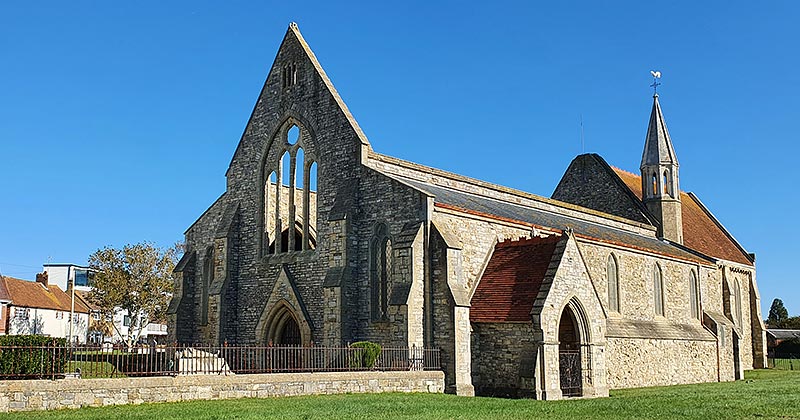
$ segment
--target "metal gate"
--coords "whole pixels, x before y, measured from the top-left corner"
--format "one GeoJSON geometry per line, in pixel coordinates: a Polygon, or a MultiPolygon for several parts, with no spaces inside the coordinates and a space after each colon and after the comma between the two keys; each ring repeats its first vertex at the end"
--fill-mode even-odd
{"type": "Polygon", "coordinates": [[[582,396],[582,383],[581,354],[580,350],[560,350],[559,355],[560,381],[560,386],[563,396],[582,396]]]}

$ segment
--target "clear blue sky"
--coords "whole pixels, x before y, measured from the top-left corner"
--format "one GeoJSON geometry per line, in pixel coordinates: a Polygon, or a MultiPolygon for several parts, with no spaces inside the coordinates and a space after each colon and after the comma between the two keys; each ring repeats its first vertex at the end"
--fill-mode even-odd
{"type": "Polygon", "coordinates": [[[681,166],[681,187],[697,194],[748,250],[757,254],[758,278],[765,314],[773,298],[782,297],[791,314],[800,316],[800,288],[797,284],[798,237],[796,179],[798,144],[798,21],[800,1],[767,2],[523,2],[331,2],[164,2],[4,1],[0,8],[0,268],[3,274],[32,279],[45,261],[83,263],[96,248],[148,240],[165,247],[181,240],[183,231],[224,191],[226,169],[289,22],[295,21],[377,151],[549,197],[569,162],[581,150],[579,122],[582,114],[587,152],[598,152],[611,164],[637,173],[651,104],[650,69],[662,70],[661,102],[681,166]]]}

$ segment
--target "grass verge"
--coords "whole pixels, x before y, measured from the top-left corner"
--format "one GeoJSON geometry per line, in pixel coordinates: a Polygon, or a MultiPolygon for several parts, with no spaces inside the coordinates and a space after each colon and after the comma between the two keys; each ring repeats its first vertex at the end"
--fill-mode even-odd
{"type": "Polygon", "coordinates": [[[188,418],[205,419],[411,419],[523,419],[536,418],[559,419],[668,419],[672,418],[721,419],[765,418],[800,419],[800,372],[774,370],[748,371],[744,381],[646,388],[612,391],[610,398],[557,401],[516,400],[492,398],[475,398],[436,394],[357,394],[212,401],[203,401],[94,408],[48,412],[16,413],[8,415],[8,419],[184,419],[188,418]]]}

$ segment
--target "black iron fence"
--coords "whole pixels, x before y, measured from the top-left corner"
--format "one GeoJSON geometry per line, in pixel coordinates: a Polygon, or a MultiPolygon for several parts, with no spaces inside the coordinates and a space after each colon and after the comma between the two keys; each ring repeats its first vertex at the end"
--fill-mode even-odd
{"type": "Polygon", "coordinates": [[[768,357],[768,367],[773,369],[794,370],[800,370],[800,354],[781,354],[779,355],[774,355],[774,357],[768,357]]]}
{"type": "Polygon", "coordinates": [[[364,358],[366,349],[354,347],[321,347],[216,345],[146,346],[129,348],[93,346],[40,347],[32,346],[0,346],[0,379],[54,379],[67,377],[98,378],[211,374],[223,375],[232,374],[353,371],[374,370],[386,371],[409,370],[440,370],[439,349],[383,347],[374,362],[368,365],[370,358],[364,358]]]}

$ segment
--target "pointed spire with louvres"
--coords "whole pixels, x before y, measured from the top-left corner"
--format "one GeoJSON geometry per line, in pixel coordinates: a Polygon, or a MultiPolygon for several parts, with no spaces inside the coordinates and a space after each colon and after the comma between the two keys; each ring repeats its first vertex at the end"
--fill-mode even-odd
{"type": "Polygon", "coordinates": [[[683,244],[682,220],[679,181],[679,166],[672,142],[668,132],[657,94],[655,94],[640,168],[642,181],[643,201],[653,215],[657,217],[661,223],[660,236],[671,241],[683,244]]]}

